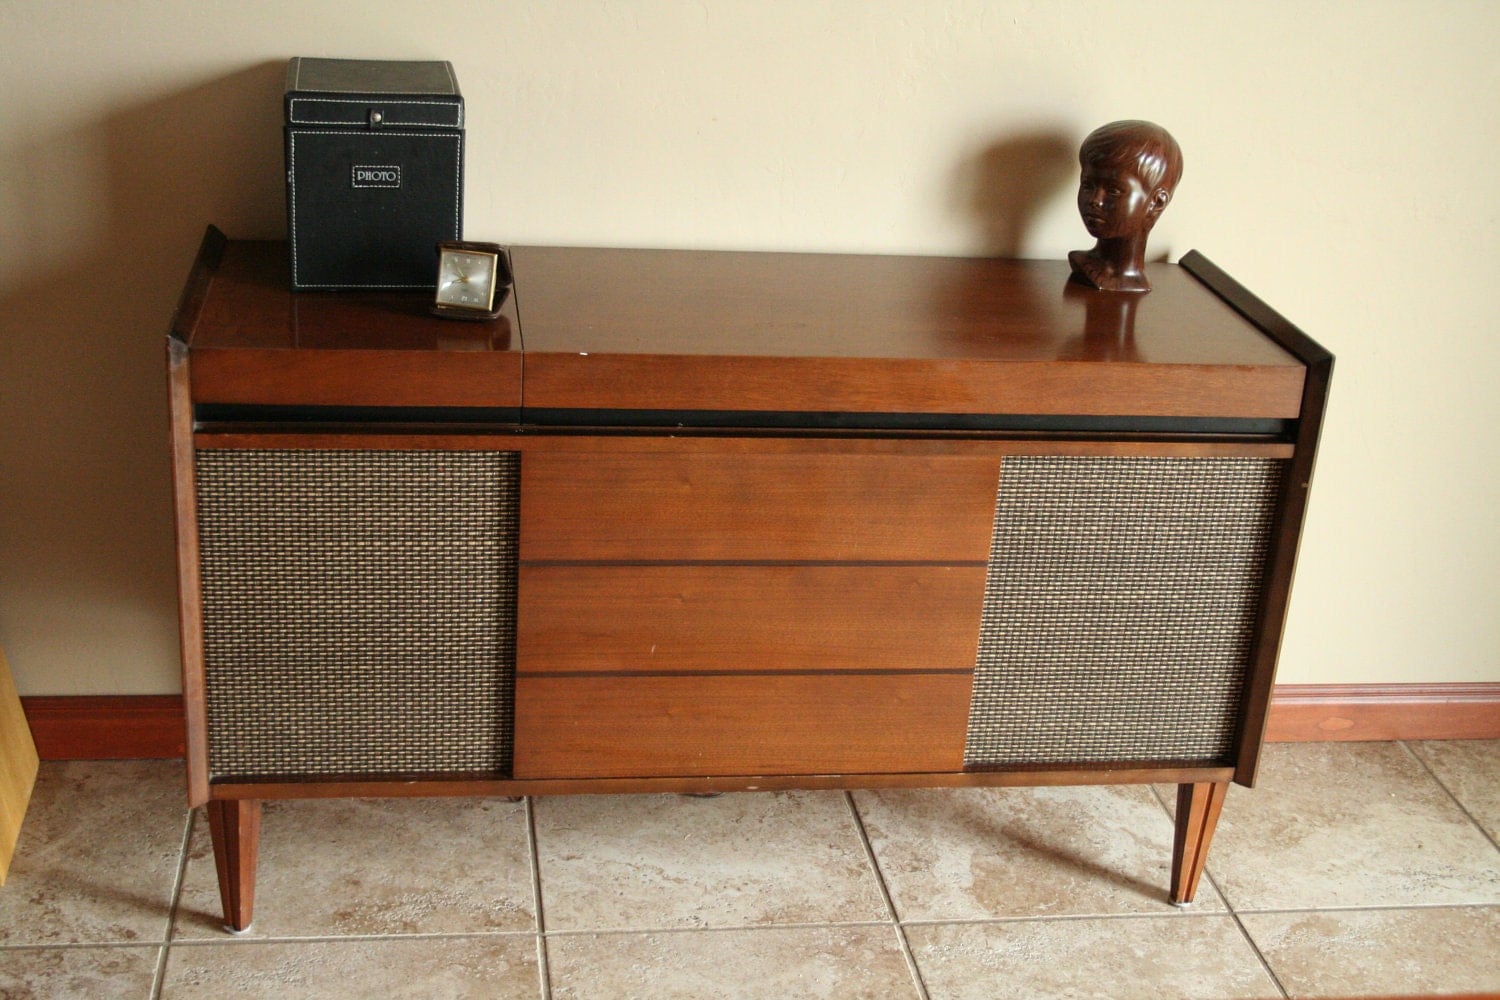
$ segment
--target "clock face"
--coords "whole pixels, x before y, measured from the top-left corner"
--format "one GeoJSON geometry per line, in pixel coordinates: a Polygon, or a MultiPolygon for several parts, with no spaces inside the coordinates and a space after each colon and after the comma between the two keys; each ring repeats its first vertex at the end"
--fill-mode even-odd
{"type": "Polygon", "coordinates": [[[458,250],[446,249],[442,251],[436,293],[436,303],[443,305],[486,311],[492,309],[496,280],[496,255],[458,250]]]}

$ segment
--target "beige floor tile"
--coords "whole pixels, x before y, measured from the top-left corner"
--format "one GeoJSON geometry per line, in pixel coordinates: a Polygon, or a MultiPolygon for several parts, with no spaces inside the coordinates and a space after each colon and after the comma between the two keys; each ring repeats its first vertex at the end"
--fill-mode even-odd
{"type": "Polygon", "coordinates": [[[419,998],[423,1000],[536,1000],[541,994],[534,935],[504,935],[479,937],[397,938],[370,940],[177,945],[171,949],[163,981],[162,1000],[241,1000],[331,1000],[335,998],[419,998]]]}
{"type": "Polygon", "coordinates": [[[1302,743],[1267,745],[1256,789],[1231,788],[1208,859],[1208,870],[1236,911],[1261,910],[1500,903],[1500,853],[1414,758],[1396,743],[1302,743]]]}
{"type": "Polygon", "coordinates": [[[159,947],[112,947],[28,948],[0,950],[0,998],[7,1000],[150,1000],[156,971],[159,947]]]}
{"type": "Polygon", "coordinates": [[[892,925],[807,928],[760,928],[747,930],[666,932],[647,934],[560,935],[547,939],[554,1000],[627,1000],[824,1000],[898,1000],[918,994],[892,925]]]}
{"type": "MultiPolygon", "coordinates": [[[[902,920],[964,920],[1003,917],[1180,912],[1168,902],[1173,826],[1150,788],[1143,785],[1036,789],[957,789],[860,792],[854,795],[888,888],[902,920]]],[[[1193,910],[1220,910],[1224,908],[1213,887],[1203,883],[1193,910]]]]}
{"type": "MultiPolygon", "coordinates": [[[[485,933],[535,930],[532,880],[524,804],[492,799],[284,800],[265,803],[251,937],[485,933]]],[[[223,940],[222,913],[206,819],[196,817],[175,932],[176,938],[223,940]]]]}
{"type": "Polygon", "coordinates": [[[1204,915],[1180,918],[1132,917],[907,926],[907,937],[932,1000],[993,1000],[997,997],[1064,998],[1071,1000],[1138,1000],[1276,998],[1281,994],[1230,916],[1204,915]]]}
{"type": "Polygon", "coordinates": [[[535,813],[545,923],[548,931],[676,928],[883,920],[889,915],[843,794],[834,792],[798,793],[733,793],[714,798],[691,798],[673,795],[581,796],[537,799],[535,813]]]}
{"type": "Polygon", "coordinates": [[[1243,915],[1243,924],[1290,995],[1295,998],[1500,993],[1500,907],[1476,907],[1243,915]]]}
{"type": "Polygon", "coordinates": [[[84,943],[159,943],[164,941],[187,815],[185,779],[181,762],[130,761],[122,762],[43,762],[7,881],[0,893],[0,945],[84,943]]]}
{"type": "Polygon", "coordinates": [[[1408,745],[1427,765],[1464,808],[1485,830],[1492,839],[1500,843],[1500,740],[1482,740],[1415,743],[1408,745]]]}

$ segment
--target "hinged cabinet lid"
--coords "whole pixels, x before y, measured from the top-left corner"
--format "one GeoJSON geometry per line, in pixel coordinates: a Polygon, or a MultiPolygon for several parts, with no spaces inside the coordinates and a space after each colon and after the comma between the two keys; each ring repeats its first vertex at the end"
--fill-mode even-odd
{"type": "Polygon", "coordinates": [[[458,129],[463,127],[463,101],[451,63],[444,61],[384,61],[295,57],[289,61],[286,80],[285,107],[287,124],[375,129],[388,126],[458,129]]]}

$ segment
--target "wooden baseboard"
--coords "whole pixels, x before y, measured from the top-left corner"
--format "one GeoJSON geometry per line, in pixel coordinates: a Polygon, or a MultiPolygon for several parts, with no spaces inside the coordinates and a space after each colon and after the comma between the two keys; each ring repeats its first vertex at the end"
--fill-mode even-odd
{"type": "Polygon", "coordinates": [[[23,697],[21,701],[41,760],[179,758],[184,756],[185,735],[183,705],[180,695],[161,696],[109,696],[23,697]]]}
{"type": "MultiPolygon", "coordinates": [[[[1267,740],[1278,742],[1350,740],[1358,741],[1477,739],[1500,739],[1500,683],[1461,684],[1327,685],[1282,685],[1275,688],[1269,714],[1267,740]]],[[[92,696],[84,697],[27,697],[21,699],[41,760],[92,759],[181,758],[184,751],[183,707],[180,696],[92,696]]]]}
{"type": "Polygon", "coordinates": [[[1350,685],[1280,685],[1275,688],[1270,708],[1266,739],[1276,742],[1500,739],[1500,683],[1442,683],[1432,684],[1350,685]]]}

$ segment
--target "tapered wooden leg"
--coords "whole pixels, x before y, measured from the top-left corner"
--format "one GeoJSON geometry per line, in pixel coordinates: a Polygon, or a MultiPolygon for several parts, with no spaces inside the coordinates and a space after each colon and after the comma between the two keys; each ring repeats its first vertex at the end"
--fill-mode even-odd
{"type": "Polygon", "coordinates": [[[1173,904],[1184,905],[1193,902],[1205,865],[1210,843],[1218,821],[1229,785],[1225,782],[1180,783],[1178,791],[1170,897],[1173,904]]]}
{"type": "Polygon", "coordinates": [[[206,807],[210,828],[226,926],[232,932],[242,932],[248,929],[252,920],[261,813],[261,803],[257,800],[213,800],[206,807]]]}

